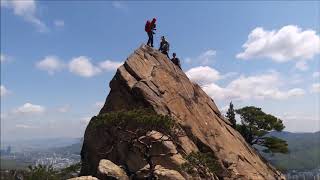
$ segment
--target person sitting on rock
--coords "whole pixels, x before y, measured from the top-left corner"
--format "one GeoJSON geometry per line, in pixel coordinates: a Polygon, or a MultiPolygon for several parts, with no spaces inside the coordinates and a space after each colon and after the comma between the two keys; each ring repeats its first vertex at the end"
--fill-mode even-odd
{"type": "Polygon", "coordinates": [[[181,66],[179,58],[176,57],[176,53],[171,54],[173,55],[173,58],[171,60],[173,63],[181,69],[181,66]]]}
{"type": "Polygon", "coordinates": [[[159,50],[160,51],[164,54],[170,59],[168,52],[169,52],[169,44],[167,40],[166,40],[164,36],[162,36],[161,39],[159,50]]]}
{"type": "Polygon", "coordinates": [[[148,40],[147,45],[151,46],[152,48],[153,46],[153,34],[155,34],[155,32],[154,32],[156,29],[156,18],[153,18],[153,20],[151,22],[148,20],[145,25],[145,31],[146,31],[148,36],[148,40]]]}

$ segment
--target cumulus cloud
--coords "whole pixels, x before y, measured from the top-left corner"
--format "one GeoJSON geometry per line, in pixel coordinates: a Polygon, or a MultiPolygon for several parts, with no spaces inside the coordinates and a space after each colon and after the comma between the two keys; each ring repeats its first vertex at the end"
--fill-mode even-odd
{"type": "Polygon", "coordinates": [[[84,56],[80,56],[71,60],[71,61],[69,64],[69,71],[73,73],[83,77],[91,77],[96,75],[104,71],[111,71],[116,70],[121,64],[122,66],[122,62],[120,62],[108,60],[101,62],[97,65],[96,65],[92,63],[90,58],[84,56]]]}
{"type": "Polygon", "coordinates": [[[303,30],[299,27],[294,25],[285,26],[278,30],[265,30],[261,27],[256,28],[249,34],[248,39],[243,45],[244,51],[236,55],[237,58],[244,59],[248,59],[262,57],[270,58],[272,60],[276,62],[284,62],[295,59],[300,60],[312,59],[315,55],[320,53],[320,39],[314,30],[309,29],[307,30],[303,30]]]}
{"type": "Polygon", "coordinates": [[[0,88],[0,97],[3,97],[9,94],[11,92],[3,85],[1,85],[0,88]]]}
{"type": "Polygon", "coordinates": [[[90,59],[89,58],[84,56],[82,56],[72,59],[70,63],[69,64],[69,68],[70,72],[71,72],[80,76],[85,77],[91,77],[95,75],[96,75],[101,72],[101,70],[93,64],[92,64],[90,59]]]}
{"type": "Polygon", "coordinates": [[[45,107],[41,106],[42,105],[37,105],[29,103],[25,103],[25,104],[17,108],[14,112],[17,114],[39,114],[45,112],[45,107]]]}
{"type": "Polygon", "coordinates": [[[109,60],[105,60],[107,61],[104,61],[100,63],[99,62],[99,66],[102,70],[111,71],[115,70],[124,63],[121,62],[118,62],[109,60]]]}
{"type": "Polygon", "coordinates": [[[214,82],[220,79],[221,77],[220,73],[216,70],[208,66],[197,66],[199,67],[192,68],[186,72],[186,74],[190,79],[191,80],[200,84],[200,85],[207,84],[214,82]]]}
{"type": "Polygon", "coordinates": [[[235,79],[230,82],[224,87],[219,86],[213,79],[215,78],[209,78],[207,81],[197,77],[206,77],[208,73],[204,71],[200,71],[197,73],[188,75],[191,80],[200,84],[204,91],[210,96],[217,99],[230,100],[236,100],[259,99],[275,99],[279,100],[282,99],[286,99],[290,97],[302,96],[306,93],[303,89],[299,88],[294,88],[286,90],[281,90],[280,88],[283,84],[280,79],[279,74],[275,72],[271,72],[259,75],[250,76],[246,76],[242,75],[235,79]]]}
{"type": "Polygon", "coordinates": [[[55,20],[54,23],[55,26],[58,27],[64,27],[65,24],[63,20],[55,20]]]}
{"type": "Polygon", "coordinates": [[[311,87],[311,92],[316,93],[320,93],[320,83],[313,83],[311,87]]]}
{"type": "Polygon", "coordinates": [[[36,63],[36,67],[40,69],[41,70],[47,71],[50,75],[52,75],[56,72],[60,70],[64,67],[64,65],[58,57],[54,56],[46,56],[44,59],[36,63]]]}
{"type": "Polygon", "coordinates": [[[15,15],[22,17],[28,22],[29,22],[36,26],[39,31],[42,32],[47,31],[48,29],[46,25],[38,18],[36,17],[36,13],[37,5],[35,0],[1,0],[1,7],[12,9],[15,15]]]}

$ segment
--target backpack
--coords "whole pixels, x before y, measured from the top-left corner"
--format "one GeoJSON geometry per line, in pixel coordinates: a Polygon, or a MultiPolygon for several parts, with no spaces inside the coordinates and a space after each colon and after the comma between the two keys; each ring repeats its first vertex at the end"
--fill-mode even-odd
{"type": "Polygon", "coordinates": [[[150,24],[151,24],[149,20],[148,20],[145,25],[145,30],[146,32],[150,32],[151,28],[150,29],[150,24]]]}

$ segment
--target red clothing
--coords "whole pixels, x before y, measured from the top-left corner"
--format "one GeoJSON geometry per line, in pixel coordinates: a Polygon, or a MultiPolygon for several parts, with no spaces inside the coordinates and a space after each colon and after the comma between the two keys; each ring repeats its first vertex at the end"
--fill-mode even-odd
{"type": "Polygon", "coordinates": [[[155,27],[155,24],[156,20],[154,17],[153,19],[150,23],[149,19],[146,23],[145,27],[145,31],[147,32],[151,32],[155,27]]]}

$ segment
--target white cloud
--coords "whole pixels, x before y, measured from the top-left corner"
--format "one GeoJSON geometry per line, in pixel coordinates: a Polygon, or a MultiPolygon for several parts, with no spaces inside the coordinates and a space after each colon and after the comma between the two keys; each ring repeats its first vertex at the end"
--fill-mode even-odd
{"type": "Polygon", "coordinates": [[[55,26],[58,27],[64,27],[65,24],[63,20],[55,20],[54,23],[55,26]]]}
{"type": "Polygon", "coordinates": [[[295,68],[301,71],[305,71],[309,69],[308,68],[306,61],[299,61],[295,64],[295,68]]]}
{"type": "Polygon", "coordinates": [[[194,58],[185,58],[185,62],[190,63],[200,63],[202,65],[206,65],[212,63],[214,60],[215,55],[216,57],[216,51],[211,49],[208,50],[200,54],[198,57],[194,58]]]}
{"type": "MultiPolygon", "coordinates": [[[[215,99],[232,100],[260,99],[278,99],[276,100],[286,99],[290,97],[302,96],[306,93],[303,89],[299,88],[294,88],[286,90],[280,90],[280,88],[283,84],[280,79],[279,74],[275,72],[272,72],[253,76],[246,76],[242,75],[239,77],[233,80],[228,84],[224,87],[219,86],[213,81],[207,81],[209,80],[204,81],[200,78],[192,80],[200,83],[203,89],[207,94],[215,99]]],[[[203,71],[202,76],[206,78],[207,72],[203,71]]],[[[199,74],[197,77],[201,77],[199,74]]]]}
{"type": "Polygon", "coordinates": [[[314,30],[303,30],[297,26],[291,25],[286,26],[278,30],[270,30],[272,31],[265,30],[261,27],[256,28],[249,34],[248,39],[243,45],[244,51],[236,55],[237,58],[244,59],[249,59],[253,58],[262,57],[270,58],[276,62],[284,62],[295,59],[300,60],[312,59],[316,54],[320,53],[320,39],[314,30]]]}
{"type": "Polygon", "coordinates": [[[40,105],[36,105],[29,103],[25,103],[25,104],[17,108],[14,112],[17,114],[39,114],[45,112],[45,107],[44,107],[40,105]]]}
{"type": "Polygon", "coordinates": [[[320,77],[320,72],[318,71],[319,72],[314,72],[312,75],[313,78],[317,78],[320,77]]]}
{"type": "Polygon", "coordinates": [[[18,124],[17,123],[16,128],[27,129],[34,129],[39,127],[23,124],[18,124]]]}
{"type": "Polygon", "coordinates": [[[191,80],[200,84],[200,85],[207,84],[214,82],[220,79],[221,77],[220,73],[216,70],[208,66],[200,66],[198,67],[192,68],[186,72],[186,74],[190,79],[191,80]]]}
{"type": "Polygon", "coordinates": [[[4,85],[1,85],[0,88],[0,97],[3,97],[11,93],[10,92],[4,85]]]}
{"type": "Polygon", "coordinates": [[[311,92],[316,93],[320,93],[320,83],[313,83],[311,87],[311,92]]]}
{"type": "Polygon", "coordinates": [[[202,64],[207,64],[211,62],[216,55],[216,51],[212,50],[208,50],[206,51],[199,56],[198,59],[202,64]]]}
{"type": "Polygon", "coordinates": [[[104,61],[100,63],[99,62],[99,66],[102,70],[111,71],[115,70],[124,63],[121,62],[118,62],[109,60],[105,60],[107,61],[104,61]]]}
{"type": "Polygon", "coordinates": [[[42,70],[46,71],[51,75],[52,75],[57,71],[61,70],[64,66],[64,65],[60,60],[58,57],[54,56],[46,56],[45,58],[37,63],[36,62],[36,67],[42,70]]]}
{"type": "Polygon", "coordinates": [[[48,30],[46,25],[38,18],[36,16],[36,11],[37,7],[36,2],[35,0],[1,0],[1,7],[9,8],[12,9],[15,15],[23,17],[26,21],[31,23],[35,25],[41,33],[48,30]]]}
{"type": "Polygon", "coordinates": [[[2,63],[6,61],[6,56],[5,55],[1,53],[0,56],[0,62],[2,63]]]}
{"type": "Polygon", "coordinates": [[[100,108],[102,108],[104,106],[104,102],[100,101],[95,103],[95,107],[100,108]]]}
{"type": "Polygon", "coordinates": [[[107,71],[113,71],[123,64],[122,62],[113,61],[109,60],[103,61],[96,65],[92,63],[91,62],[90,58],[84,56],[80,56],[71,60],[69,63],[69,71],[80,76],[87,77],[91,77],[96,75],[102,72],[107,71]]]}
{"type": "Polygon", "coordinates": [[[128,8],[126,4],[122,1],[112,1],[112,6],[117,9],[126,10],[128,10],[128,8]]]}
{"type": "Polygon", "coordinates": [[[95,75],[96,75],[102,71],[99,68],[92,64],[90,59],[84,56],[81,56],[73,59],[72,59],[70,63],[69,64],[69,68],[70,72],[71,72],[80,76],[85,77],[91,77],[95,75]]]}

